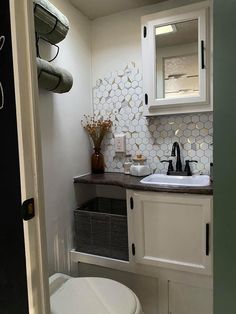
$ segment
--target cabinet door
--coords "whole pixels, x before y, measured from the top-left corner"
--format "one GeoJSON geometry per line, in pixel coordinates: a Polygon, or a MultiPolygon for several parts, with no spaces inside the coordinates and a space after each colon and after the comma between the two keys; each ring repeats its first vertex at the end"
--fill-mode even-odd
{"type": "Polygon", "coordinates": [[[181,283],[169,281],[168,289],[169,293],[169,298],[168,296],[169,304],[168,306],[169,310],[169,314],[213,314],[213,293],[212,289],[202,288],[192,286],[181,283]]]}
{"type": "Polygon", "coordinates": [[[133,214],[134,224],[134,238],[136,250],[135,259],[137,263],[188,271],[211,274],[211,257],[212,253],[210,240],[211,228],[211,219],[212,197],[210,196],[158,193],[148,192],[136,192],[133,194],[134,202],[134,210],[133,214]]]}

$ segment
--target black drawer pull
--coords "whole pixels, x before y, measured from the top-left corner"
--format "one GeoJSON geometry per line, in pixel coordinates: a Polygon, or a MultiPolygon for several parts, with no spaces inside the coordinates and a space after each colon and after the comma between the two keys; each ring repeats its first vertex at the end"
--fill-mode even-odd
{"type": "Polygon", "coordinates": [[[206,225],[206,256],[209,256],[210,250],[210,242],[209,244],[210,238],[210,225],[208,222],[206,225]]]}

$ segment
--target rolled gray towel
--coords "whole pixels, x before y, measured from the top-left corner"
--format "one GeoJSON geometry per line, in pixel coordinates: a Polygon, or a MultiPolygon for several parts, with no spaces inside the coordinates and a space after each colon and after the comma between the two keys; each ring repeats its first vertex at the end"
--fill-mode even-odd
{"type": "Polygon", "coordinates": [[[71,74],[66,70],[62,68],[54,66],[48,62],[42,59],[38,58],[37,59],[37,67],[38,77],[39,87],[46,90],[56,93],[66,93],[70,91],[73,85],[73,78],[71,74]]]}
{"type": "Polygon", "coordinates": [[[56,7],[47,0],[33,0],[34,6],[34,12],[35,28],[37,33],[42,37],[54,44],[58,43],[63,40],[66,36],[68,32],[69,28],[69,22],[66,16],[61,13],[56,7]]]}

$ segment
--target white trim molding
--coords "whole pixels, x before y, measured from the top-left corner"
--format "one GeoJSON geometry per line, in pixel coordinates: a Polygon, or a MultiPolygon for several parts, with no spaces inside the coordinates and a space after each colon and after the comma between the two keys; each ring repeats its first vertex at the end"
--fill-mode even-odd
{"type": "Polygon", "coordinates": [[[22,201],[33,197],[35,201],[35,217],[24,223],[24,233],[28,290],[29,314],[50,314],[49,295],[49,286],[47,268],[46,239],[44,212],[44,206],[40,144],[37,107],[38,103],[38,92],[36,62],[35,39],[33,15],[33,8],[31,0],[14,0],[10,2],[13,56],[17,119],[20,167],[21,187],[21,193],[22,201]]]}

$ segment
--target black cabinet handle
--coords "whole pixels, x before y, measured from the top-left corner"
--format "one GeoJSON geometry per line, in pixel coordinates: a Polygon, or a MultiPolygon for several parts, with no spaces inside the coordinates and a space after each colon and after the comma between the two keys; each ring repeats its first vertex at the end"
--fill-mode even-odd
{"type": "Polygon", "coordinates": [[[205,69],[205,50],[204,52],[205,48],[204,46],[204,42],[202,39],[201,44],[201,68],[204,69],[205,69]]]}
{"type": "Polygon", "coordinates": [[[145,105],[148,105],[148,95],[149,94],[145,93],[145,98],[144,96],[145,100],[145,105]]]}
{"type": "Polygon", "coordinates": [[[130,207],[132,211],[134,208],[134,204],[133,197],[130,197],[130,207]]]}
{"type": "Polygon", "coordinates": [[[210,225],[208,222],[206,225],[206,249],[205,247],[206,252],[206,256],[209,256],[210,248],[210,242],[209,244],[210,238],[210,225]]]}
{"type": "Polygon", "coordinates": [[[133,242],[132,247],[132,255],[135,256],[136,252],[135,244],[133,242]]]}

